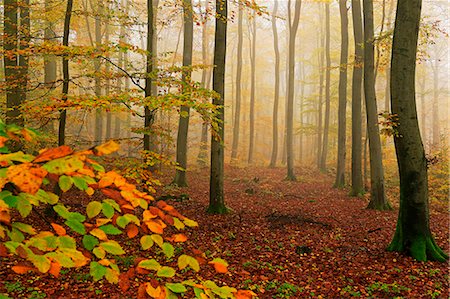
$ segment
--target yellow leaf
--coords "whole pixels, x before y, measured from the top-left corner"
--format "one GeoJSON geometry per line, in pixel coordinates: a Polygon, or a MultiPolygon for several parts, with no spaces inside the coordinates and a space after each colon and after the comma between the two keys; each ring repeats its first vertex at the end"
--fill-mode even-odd
{"type": "Polygon", "coordinates": [[[41,167],[37,167],[31,163],[22,163],[24,164],[14,165],[9,167],[7,171],[7,177],[9,181],[19,188],[22,192],[27,193],[34,195],[40,188],[44,177],[47,175],[47,171],[41,167]]]}
{"type": "Polygon", "coordinates": [[[154,289],[150,283],[146,283],[146,290],[147,294],[153,298],[158,298],[160,296],[161,292],[161,287],[159,286],[155,288],[154,289]]]}
{"type": "Polygon", "coordinates": [[[109,240],[108,239],[106,233],[102,230],[98,228],[96,228],[90,231],[91,236],[92,235],[103,241],[109,240]]]}
{"type": "Polygon", "coordinates": [[[120,148],[118,143],[117,143],[113,141],[110,141],[106,143],[95,147],[95,154],[98,156],[107,155],[112,153],[116,151],[120,148]]]}

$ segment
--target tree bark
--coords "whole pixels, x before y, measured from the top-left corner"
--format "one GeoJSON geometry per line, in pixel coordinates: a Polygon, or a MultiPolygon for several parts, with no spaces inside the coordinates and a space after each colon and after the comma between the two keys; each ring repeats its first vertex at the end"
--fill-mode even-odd
{"type": "Polygon", "coordinates": [[[248,160],[248,164],[252,164],[253,162],[254,147],[255,133],[255,104],[256,82],[256,12],[253,15],[252,25],[248,27],[250,28],[252,38],[251,47],[251,81],[250,108],[249,119],[250,123],[249,125],[250,129],[249,136],[249,145],[248,160]]]}
{"type": "Polygon", "coordinates": [[[392,209],[385,195],[384,184],[384,174],[382,160],[381,144],[379,132],[377,106],[375,89],[374,54],[373,0],[363,0],[364,30],[364,86],[366,107],[368,135],[369,139],[370,166],[371,188],[371,195],[368,209],[385,210],[392,209]]]}
{"type": "Polygon", "coordinates": [[[435,242],[430,230],[429,221],[427,164],[418,124],[415,94],[415,73],[417,44],[422,0],[399,0],[394,32],[392,55],[391,80],[391,104],[392,110],[398,117],[398,134],[394,135],[394,140],[397,157],[400,179],[400,206],[396,232],[387,250],[405,252],[419,261],[434,260],[443,262],[449,257],[435,242]]]}
{"type": "Polygon", "coordinates": [[[242,73],[242,67],[243,55],[242,51],[243,47],[243,7],[239,6],[238,17],[238,31],[237,54],[236,79],[236,88],[235,109],[233,121],[233,129],[232,150],[231,159],[233,162],[237,159],[239,139],[240,127],[240,119],[241,103],[242,73]]]}
{"type": "MultiPolygon", "coordinates": [[[[94,140],[94,144],[97,145],[102,143],[103,133],[103,114],[101,108],[97,108],[95,111],[95,117],[94,140]]],[[[101,22],[101,16],[103,13],[103,3],[99,2],[97,4],[97,14],[95,17],[95,47],[99,49],[102,43],[101,22]]],[[[100,70],[101,66],[100,59],[98,57],[94,61],[95,76],[94,83],[95,84],[94,91],[96,97],[100,97],[102,89],[101,86],[100,70]]]]}
{"type": "Polygon", "coordinates": [[[274,74],[275,78],[274,103],[273,109],[272,140],[272,150],[271,159],[269,167],[274,168],[276,165],[278,153],[278,115],[279,105],[280,83],[280,54],[278,38],[277,20],[278,6],[278,1],[275,1],[272,16],[272,26],[274,47],[275,57],[275,69],[274,74]]]}
{"type": "Polygon", "coordinates": [[[287,175],[286,180],[296,181],[296,177],[294,171],[293,135],[293,123],[294,101],[294,91],[295,61],[295,41],[299,23],[301,6],[301,0],[296,0],[295,3],[294,18],[291,17],[291,1],[289,0],[288,5],[289,40],[288,55],[288,75],[287,90],[288,96],[287,98],[286,133],[287,175]]]}
{"type": "MultiPolygon", "coordinates": [[[[187,163],[187,144],[189,124],[189,118],[190,110],[188,106],[182,106],[180,110],[180,114],[177,141],[176,160],[178,164],[182,169],[177,169],[173,183],[181,187],[186,187],[187,185],[186,175],[187,163]]],[[[193,33],[193,27],[192,4],[191,0],[183,0],[184,24],[183,56],[183,67],[191,67],[192,65],[193,33]]],[[[184,70],[182,75],[183,87],[183,93],[189,97],[186,101],[190,101],[191,70],[184,70]]]]}
{"type": "Polygon", "coordinates": [[[325,82],[325,104],[324,127],[323,138],[320,165],[320,171],[326,171],[326,164],[328,149],[328,140],[330,117],[330,105],[331,107],[330,90],[331,83],[330,74],[331,61],[330,54],[330,3],[327,2],[325,5],[326,9],[326,14],[325,21],[326,25],[325,36],[325,53],[326,59],[325,82]]]}
{"type": "Polygon", "coordinates": [[[363,39],[361,9],[361,5],[360,0],[352,0],[352,13],[354,34],[355,52],[355,59],[353,68],[352,85],[352,164],[351,162],[352,167],[351,171],[352,175],[352,183],[350,195],[353,196],[361,196],[364,192],[364,187],[362,175],[362,79],[363,57],[363,39]]]}
{"type": "Polygon", "coordinates": [[[339,92],[338,121],[338,145],[337,164],[336,179],[333,187],[341,188],[345,186],[345,172],[346,150],[346,117],[347,95],[347,74],[348,52],[348,29],[347,0],[340,0],[339,5],[341,20],[341,52],[340,61],[339,92]]]}
{"type": "Polygon", "coordinates": [[[228,208],[225,206],[224,189],[224,121],[225,71],[226,51],[227,37],[228,5],[227,0],[216,0],[216,20],[215,35],[214,58],[214,63],[215,67],[213,71],[213,89],[221,96],[213,100],[213,105],[220,105],[218,117],[219,121],[217,136],[213,135],[211,145],[211,160],[210,183],[210,198],[208,212],[215,214],[223,214],[228,212],[228,208]]]}
{"type": "MultiPolygon", "coordinates": [[[[153,57],[152,52],[153,48],[154,34],[154,27],[153,23],[154,19],[153,14],[153,0],[147,0],[147,42],[146,47],[147,51],[146,58],[145,86],[145,90],[144,94],[145,98],[152,96],[152,87],[153,57]]],[[[144,128],[146,131],[143,137],[143,147],[144,151],[150,151],[151,147],[150,140],[150,132],[149,132],[154,121],[154,111],[151,111],[147,104],[144,108],[144,128]]]]}
{"type": "MultiPolygon", "coordinates": [[[[320,50],[318,53],[319,75],[319,97],[318,102],[317,137],[317,152],[316,163],[318,168],[320,169],[322,152],[322,134],[323,128],[322,130],[323,118],[323,89],[324,75],[325,53],[325,37],[323,33],[323,22],[320,22],[320,30],[319,34],[320,40],[320,44],[319,46],[320,50]]],[[[322,15],[319,10],[319,15],[321,20],[322,15]]],[[[319,2],[320,7],[323,5],[319,2]]]]}

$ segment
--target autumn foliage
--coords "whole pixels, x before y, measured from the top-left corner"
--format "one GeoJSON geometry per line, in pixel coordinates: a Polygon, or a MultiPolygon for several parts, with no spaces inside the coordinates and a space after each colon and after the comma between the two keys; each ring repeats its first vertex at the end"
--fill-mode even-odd
{"type": "Polygon", "coordinates": [[[214,268],[217,275],[227,272],[227,262],[219,258],[208,261],[202,251],[194,249],[190,255],[185,248],[176,252],[174,244],[181,245],[188,240],[182,230],[197,226],[196,222],[183,216],[173,207],[162,201],[157,201],[150,195],[139,190],[119,174],[113,171],[107,171],[97,162],[95,157],[110,154],[118,149],[118,144],[112,141],[88,150],[74,151],[66,146],[43,150],[36,156],[20,152],[9,152],[6,144],[10,141],[31,140],[35,132],[0,122],[0,214],[0,256],[17,255],[22,261],[11,268],[18,274],[24,274],[31,270],[37,273],[49,273],[57,278],[63,268],[89,267],[89,273],[94,281],[105,279],[110,283],[118,284],[125,292],[130,286],[130,281],[138,274],[148,274],[149,280],[140,284],[138,297],[165,298],[175,298],[184,293],[190,293],[197,298],[250,298],[255,294],[250,291],[239,291],[231,287],[217,285],[214,281],[202,279],[200,275],[189,275],[201,271],[201,266],[214,268]],[[128,254],[125,245],[115,240],[119,235],[140,243],[141,249],[151,258],[142,258],[126,272],[121,271],[114,257],[128,254]],[[62,194],[75,188],[93,198],[83,209],[83,213],[73,211],[60,200],[62,194]],[[43,218],[48,225],[34,226],[27,218],[33,211],[43,218]],[[57,216],[52,218],[39,214],[43,207],[50,207],[57,216]],[[156,258],[156,250],[161,251],[166,259],[156,258]],[[199,279],[183,279],[188,275],[199,279]]]}

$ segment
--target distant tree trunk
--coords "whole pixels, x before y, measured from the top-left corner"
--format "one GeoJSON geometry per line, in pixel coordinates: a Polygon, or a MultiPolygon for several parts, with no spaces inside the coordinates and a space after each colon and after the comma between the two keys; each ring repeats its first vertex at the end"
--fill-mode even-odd
{"type": "Polygon", "coordinates": [[[243,56],[242,52],[243,46],[243,7],[240,6],[238,13],[238,31],[237,54],[236,79],[236,88],[235,109],[233,123],[233,129],[232,150],[231,159],[233,162],[237,159],[240,128],[240,116],[241,106],[242,70],[242,66],[243,56]]]}
{"type": "MultiPolygon", "coordinates": [[[[30,0],[24,0],[19,3],[20,8],[20,12],[19,43],[19,50],[26,52],[29,47],[30,41],[30,0]]],[[[19,54],[19,76],[20,80],[19,89],[21,101],[22,103],[26,102],[27,96],[27,89],[29,77],[29,59],[27,54],[19,54]]]]}
{"type": "MultiPolygon", "coordinates": [[[[388,64],[385,71],[386,75],[385,94],[385,100],[384,109],[386,112],[390,112],[390,64],[388,64]]],[[[391,31],[392,27],[392,17],[395,4],[396,0],[390,0],[390,4],[387,16],[387,31],[391,31]]]]}
{"type": "Polygon", "coordinates": [[[398,135],[394,136],[400,179],[400,207],[396,231],[388,250],[393,251],[405,252],[419,261],[435,260],[444,262],[449,256],[436,244],[430,230],[429,220],[427,163],[418,125],[415,94],[415,70],[418,34],[420,22],[421,0],[399,0],[394,32],[392,55],[391,80],[391,102],[392,110],[398,117],[398,135]]]}
{"type": "MultiPolygon", "coordinates": [[[[121,112],[119,111],[115,113],[114,122],[114,134],[113,134],[115,138],[120,138],[121,134],[121,122],[122,122],[120,118],[121,112]]],[[[124,24],[120,24],[119,37],[119,43],[122,44],[126,43],[126,29],[124,24]]],[[[126,69],[126,66],[124,62],[124,58],[125,54],[119,51],[118,64],[122,69],[126,69]]],[[[119,94],[123,92],[122,89],[123,80],[122,78],[118,78],[117,86],[119,94]]],[[[121,0],[121,6],[127,13],[127,7],[126,0],[121,0]]]]}
{"type": "MultiPolygon", "coordinates": [[[[69,75],[69,59],[67,56],[63,56],[62,60],[63,74],[62,99],[62,100],[66,102],[69,89],[70,78],[69,75]]],[[[66,9],[64,22],[63,41],[63,46],[69,46],[70,23],[72,12],[73,0],[68,0],[66,9]]],[[[65,132],[67,113],[66,109],[63,109],[60,113],[59,127],[58,138],[58,145],[60,146],[65,144],[65,132]]]]}
{"type": "MultiPolygon", "coordinates": [[[[179,125],[178,130],[177,141],[176,160],[178,164],[182,169],[177,169],[173,183],[181,187],[186,187],[187,185],[186,175],[187,161],[187,143],[189,124],[189,116],[190,110],[188,106],[182,106],[180,110],[179,125]]],[[[193,34],[193,27],[192,4],[191,0],[183,0],[184,24],[183,55],[183,67],[190,67],[192,64],[193,34]]],[[[190,91],[191,71],[183,70],[182,80],[184,84],[183,90],[183,94],[190,96],[190,91]]],[[[188,101],[191,99],[185,99],[188,101]]]]}
{"type": "Polygon", "coordinates": [[[273,112],[273,120],[272,129],[273,133],[272,138],[272,152],[271,159],[269,167],[275,168],[278,154],[278,115],[279,105],[280,83],[280,54],[278,38],[277,20],[278,6],[278,1],[275,1],[272,16],[272,26],[274,46],[275,58],[275,69],[274,73],[275,79],[274,101],[273,112]]]}
{"type": "Polygon", "coordinates": [[[3,11],[4,15],[3,20],[3,30],[4,34],[3,41],[3,49],[8,55],[3,55],[5,77],[6,95],[6,124],[16,124],[20,126],[24,126],[24,120],[20,108],[22,101],[20,91],[20,73],[17,67],[18,60],[17,57],[17,53],[19,41],[18,32],[18,0],[4,0],[4,7],[3,11]]]}
{"type": "MultiPolygon", "coordinates": [[[[158,12],[159,0],[152,0],[153,10],[153,20],[152,22],[154,35],[153,33],[152,52],[152,69],[157,71],[158,65],[158,39],[157,28],[158,12]]],[[[158,137],[154,132],[150,136],[150,150],[154,152],[160,152],[158,137]]],[[[158,89],[156,80],[152,80],[151,89],[151,93],[154,97],[158,95],[158,89]]],[[[152,124],[156,122],[158,115],[155,110],[153,113],[153,117],[152,124]]],[[[156,165],[149,168],[151,170],[155,170],[156,165]]]]}
{"type": "Polygon", "coordinates": [[[303,141],[304,133],[303,134],[304,126],[304,106],[305,84],[305,72],[304,63],[301,63],[300,68],[300,79],[299,77],[300,91],[299,99],[300,111],[299,134],[299,150],[298,152],[299,164],[302,164],[304,153],[303,141]]]}
{"type": "MultiPolygon", "coordinates": [[[[106,121],[105,140],[107,141],[111,139],[112,127],[112,113],[109,109],[106,112],[106,121]]],[[[110,65],[108,62],[105,66],[105,72],[108,77],[105,81],[105,95],[108,96],[110,95],[110,78],[109,80],[110,72],[110,65]]],[[[105,43],[109,45],[109,27],[108,20],[105,24],[105,43]]]]}
{"type": "Polygon", "coordinates": [[[391,209],[390,205],[385,195],[384,184],[384,174],[382,162],[381,142],[379,132],[377,106],[375,89],[374,64],[374,38],[373,15],[373,4],[372,0],[363,0],[364,30],[364,86],[366,107],[368,135],[369,139],[370,164],[371,190],[371,196],[368,208],[371,209],[384,210],[391,209]]]}
{"type": "Polygon", "coordinates": [[[227,20],[228,16],[227,9],[228,5],[227,0],[216,0],[216,20],[215,35],[214,58],[214,63],[215,67],[213,71],[213,89],[221,96],[213,100],[213,105],[220,105],[218,117],[220,122],[218,128],[217,136],[212,135],[211,150],[211,161],[210,184],[210,198],[208,210],[209,213],[218,214],[228,213],[228,209],[225,205],[224,192],[224,147],[223,143],[224,137],[224,121],[225,71],[226,48],[227,40],[227,20]]]}
{"type": "MultiPolygon", "coordinates": [[[[98,145],[98,144],[102,143],[103,133],[103,114],[101,108],[96,108],[95,113],[94,144],[98,145]]],[[[102,41],[101,15],[103,14],[103,3],[99,2],[97,4],[97,10],[95,18],[95,47],[100,48],[102,41]]],[[[102,89],[101,86],[101,77],[100,79],[101,66],[100,59],[96,58],[94,61],[95,76],[94,83],[95,84],[94,91],[96,97],[100,97],[102,89]]]]}
{"type": "Polygon", "coordinates": [[[362,92],[362,79],[363,57],[364,52],[363,47],[363,40],[361,9],[360,0],[352,0],[352,11],[354,35],[355,51],[355,59],[353,68],[352,85],[352,171],[352,183],[350,195],[357,196],[364,194],[364,186],[362,176],[362,98],[361,100],[362,92]]]}
{"type": "Polygon", "coordinates": [[[326,67],[325,76],[325,112],[324,129],[322,147],[321,158],[319,167],[321,171],[326,171],[326,163],[328,148],[328,140],[330,117],[330,105],[331,107],[330,90],[331,83],[330,74],[331,61],[330,54],[330,3],[328,2],[325,4],[326,8],[326,16],[325,20],[326,24],[325,39],[326,67]]]}
{"type": "MultiPolygon", "coordinates": [[[[320,40],[320,44],[319,46],[320,50],[318,53],[319,75],[319,90],[318,109],[318,113],[317,136],[317,152],[316,163],[318,168],[320,169],[321,156],[322,150],[322,139],[323,107],[323,87],[324,75],[325,53],[324,49],[325,47],[325,37],[323,33],[323,27],[321,21],[320,30],[320,34],[319,36],[320,40]]],[[[322,14],[319,15],[322,16],[322,14]]]]}
{"type": "Polygon", "coordinates": [[[432,64],[433,76],[433,90],[432,113],[432,149],[435,150],[439,148],[440,142],[440,135],[439,112],[440,107],[439,104],[439,60],[436,56],[433,66],[432,64]]]}
{"type": "Polygon", "coordinates": [[[338,126],[338,145],[337,164],[336,179],[333,187],[341,188],[345,186],[345,172],[346,150],[346,117],[347,95],[347,74],[348,52],[348,29],[347,0],[340,0],[339,5],[341,20],[341,48],[340,65],[339,88],[338,126]]]}
{"type": "Polygon", "coordinates": [[[250,105],[249,122],[250,120],[249,128],[250,126],[249,137],[249,144],[248,161],[249,165],[253,163],[254,146],[255,134],[255,100],[256,94],[255,96],[256,90],[256,15],[254,12],[251,26],[249,26],[251,33],[252,38],[251,47],[251,76],[250,105]]]}
{"type": "MultiPolygon", "coordinates": [[[[154,27],[153,23],[154,19],[153,14],[153,0],[147,0],[147,43],[146,47],[147,51],[146,58],[146,65],[145,90],[144,94],[145,98],[152,96],[152,80],[151,75],[153,71],[153,58],[152,54],[154,37],[154,27]]],[[[150,142],[150,136],[149,131],[154,121],[154,112],[145,104],[144,111],[144,128],[146,131],[143,136],[144,150],[149,152],[151,147],[150,142]]]]}
{"type": "MultiPolygon", "coordinates": [[[[49,87],[53,89],[57,77],[56,72],[56,60],[54,55],[44,55],[44,83],[49,87]]],[[[55,43],[54,39],[56,38],[54,31],[52,22],[48,21],[50,13],[50,0],[45,0],[45,6],[46,20],[44,32],[44,41],[47,43],[55,43]]]]}
{"type": "Polygon", "coordinates": [[[301,6],[301,0],[295,0],[295,6],[294,17],[292,20],[291,11],[291,0],[288,0],[288,12],[289,32],[289,36],[288,59],[289,60],[288,73],[287,91],[288,95],[287,99],[286,142],[287,166],[287,180],[295,181],[296,179],[294,171],[294,164],[293,141],[293,123],[294,101],[294,90],[295,60],[295,41],[299,23],[301,6]]]}

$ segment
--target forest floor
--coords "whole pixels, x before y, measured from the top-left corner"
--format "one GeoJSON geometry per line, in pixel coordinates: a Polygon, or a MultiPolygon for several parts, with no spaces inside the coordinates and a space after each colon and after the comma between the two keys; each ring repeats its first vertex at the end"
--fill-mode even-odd
{"type": "MultiPolygon", "coordinates": [[[[199,227],[186,233],[189,238],[186,246],[200,249],[209,257],[221,257],[229,262],[229,272],[225,274],[209,273],[218,284],[222,282],[240,289],[250,289],[262,298],[449,298],[449,272],[448,263],[418,262],[401,254],[385,251],[395,231],[398,209],[384,212],[367,210],[367,197],[353,198],[348,196],[348,190],[332,189],[333,177],[305,168],[297,170],[298,178],[296,182],[284,181],[285,169],[251,168],[228,167],[226,169],[225,185],[226,203],[233,213],[222,216],[207,215],[205,211],[208,204],[209,182],[209,172],[207,168],[194,170],[188,174],[190,187],[183,189],[164,188],[158,195],[169,193],[188,194],[189,200],[167,200],[186,216],[199,222],[199,227]]],[[[0,293],[6,293],[13,298],[136,298],[138,281],[126,292],[122,292],[119,287],[105,282],[92,282],[87,270],[65,271],[58,280],[48,275],[29,274],[18,276],[9,269],[15,260],[11,257],[2,259],[0,271],[0,293]]],[[[447,203],[431,203],[431,227],[437,243],[447,252],[449,251],[449,216],[447,203]]],[[[131,267],[139,254],[137,250],[120,259],[117,263],[131,267]]],[[[140,246],[127,240],[131,250],[140,246]]],[[[169,183],[171,178],[167,177],[162,182],[169,183]]]]}

